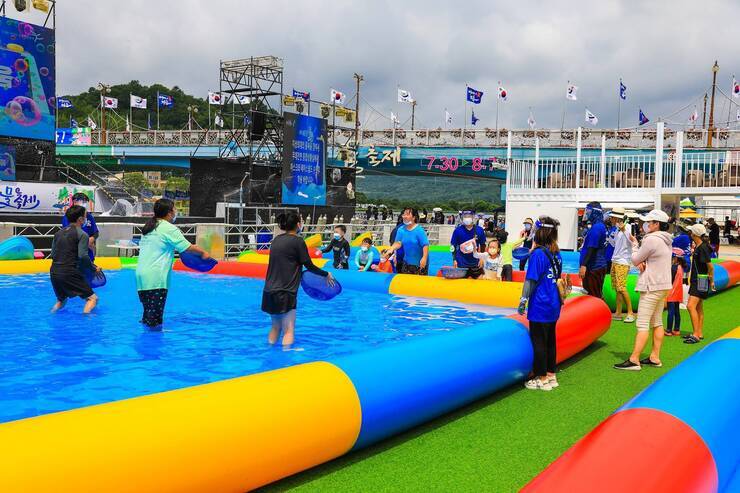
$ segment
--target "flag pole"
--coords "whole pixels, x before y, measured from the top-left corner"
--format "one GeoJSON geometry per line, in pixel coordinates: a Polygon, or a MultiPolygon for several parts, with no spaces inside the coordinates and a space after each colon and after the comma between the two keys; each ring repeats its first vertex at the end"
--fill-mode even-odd
{"type": "Polygon", "coordinates": [[[618,115],[617,130],[621,129],[620,128],[621,105],[622,95],[622,80],[620,77],[619,81],[620,83],[618,97],[618,115]]]}
{"type": "Polygon", "coordinates": [[[129,117],[128,130],[130,133],[133,127],[132,111],[131,98],[131,94],[130,92],[129,103],[129,117]]]}
{"type": "MultiPolygon", "coordinates": [[[[731,114],[733,106],[733,102],[732,99],[729,99],[728,108],[727,127],[729,130],[730,124],[731,114]]],[[[734,84],[733,84],[732,91],[730,92],[731,96],[734,92],[734,84]]],[[[733,83],[734,83],[735,79],[735,75],[733,73],[732,77],[733,83]]]]}
{"type": "Polygon", "coordinates": [[[208,99],[207,104],[208,102],[208,128],[209,132],[211,128],[211,114],[210,105],[211,107],[210,100],[210,90],[209,92],[208,99]]]}
{"type": "Polygon", "coordinates": [[[496,145],[498,145],[499,136],[498,129],[499,109],[499,105],[501,86],[501,81],[498,81],[497,95],[496,102],[496,120],[495,124],[496,136],[496,145]]]}
{"type": "MultiPolygon", "coordinates": [[[[561,134],[562,134],[562,133],[564,129],[564,123],[566,110],[567,98],[566,96],[566,100],[563,103],[562,117],[561,124],[561,134]]],[[[567,86],[565,87],[569,88],[570,83],[569,79],[567,82],[567,86]]],[[[561,136],[561,140],[562,139],[562,135],[561,136]]]]}
{"type": "Polygon", "coordinates": [[[467,82],[466,85],[466,96],[464,106],[464,116],[463,120],[462,139],[462,145],[464,146],[465,139],[465,135],[467,116],[467,110],[468,90],[469,88],[467,82]]]}
{"type": "Polygon", "coordinates": [[[159,91],[157,91],[157,97],[156,101],[157,109],[157,130],[160,130],[160,125],[159,106],[160,106],[159,99],[159,91]]]}

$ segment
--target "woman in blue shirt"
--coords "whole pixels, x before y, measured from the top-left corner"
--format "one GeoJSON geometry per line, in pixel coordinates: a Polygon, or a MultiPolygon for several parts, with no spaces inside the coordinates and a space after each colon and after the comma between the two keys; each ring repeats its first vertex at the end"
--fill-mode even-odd
{"type": "Polygon", "coordinates": [[[399,270],[399,273],[422,275],[428,275],[428,262],[429,242],[426,234],[422,227],[417,224],[419,216],[416,208],[406,207],[402,213],[404,226],[398,229],[395,240],[391,246],[385,251],[384,260],[391,256],[396,251],[403,248],[404,254],[403,263],[399,270]]]}
{"type": "Polygon", "coordinates": [[[524,383],[527,389],[548,391],[558,386],[556,375],[556,324],[559,318],[562,304],[557,282],[562,272],[562,262],[557,242],[558,220],[542,215],[535,225],[534,242],[536,246],[529,258],[522,295],[518,311],[522,315],[526,310],[529,323],[529,332],[534,352],[533,367],[533,378],[524,383]]]}

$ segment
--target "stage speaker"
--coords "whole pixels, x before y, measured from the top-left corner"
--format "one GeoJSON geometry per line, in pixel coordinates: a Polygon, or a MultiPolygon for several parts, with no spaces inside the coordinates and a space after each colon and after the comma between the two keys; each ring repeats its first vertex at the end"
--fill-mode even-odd
{"type": "Polygon", "coordinates": [[[264,137],[266,122],[266,116],[264,112],[256,111],[252,110],[251,119],[252,124],[251,135],[252,140],[260,140],[264,137]]]}
{"type": "MultiPolygon", "coordinates": [[[[205,159],[191,158],[190,163],[191,178],[190,183],[190,216],[215,217],[216,211],[216,203],[224,201],[224,195],[231,194],[238,191],[244,177],[249,170],[249,166],[247,160],[205,159]]],[[[248,178],[244,183],[244,193],[246,197],[250,183],[248,178]]]]}

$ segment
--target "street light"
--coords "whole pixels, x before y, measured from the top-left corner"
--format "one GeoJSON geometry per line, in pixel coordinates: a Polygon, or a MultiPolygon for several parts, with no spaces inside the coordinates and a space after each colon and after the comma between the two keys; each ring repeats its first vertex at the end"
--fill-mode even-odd
{"type": "Polygon", "coordinates": [[[199,109],[195,106],[190,105],[187,107],[188,115],[188,130],[192,131],[192,126],[193,114],[197,114],[199,109]]]}

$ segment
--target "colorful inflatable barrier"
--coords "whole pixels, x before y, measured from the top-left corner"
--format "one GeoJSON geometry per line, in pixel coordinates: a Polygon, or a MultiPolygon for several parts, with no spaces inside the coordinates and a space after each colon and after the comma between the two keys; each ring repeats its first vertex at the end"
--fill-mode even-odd
{"type": "Polygon", "coordinates": [[[694,354],[635,397],[573,446],[526,486],[522,491],[563,493],[645,491],[678,493],[701,492],[737,492],[740,467],[740,428],[736,425],[740,414],[740,380],[734,378],[740,359],[740,326],[694,354]]]}
{"type": "Polygon", "coordinates": [[[373,239],[372,238],[372,233],[370,232],[366,232],[361,234],[356,237],[350,242],[350,246],[353,247],[357,247],[361,246],[363,240],[367,238],[373,239]]]}
{"type": "Polygon", "coordinates": [[[30,260],[34,259],[34,246],[28,238],[21,236],[15,236],[0,242],[0,261],[11,260],[30,260]]]}
{"type": "MultiPolygon", "coordinates": [[[[44,273],[49,271],[52,261],[51,259],[40,259],[38,260],[26,260],[0,261],[0,274],[23,274],[44,273]]],[[[120,257],[96,257],[95,264],[105,270],[117,270],[121,268],[122,263],[120,257]]]]}
{"type": "Polygon", "coordinates": [[[318,248],[322,245],[322,235],[320,234],[315,234],[305,238],[305,241],[306,245],[309,249],[313,249],[318,248]]]}

